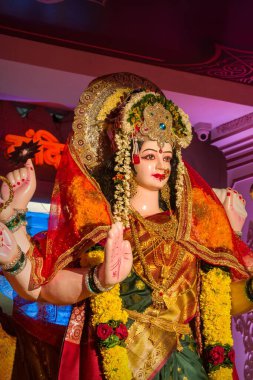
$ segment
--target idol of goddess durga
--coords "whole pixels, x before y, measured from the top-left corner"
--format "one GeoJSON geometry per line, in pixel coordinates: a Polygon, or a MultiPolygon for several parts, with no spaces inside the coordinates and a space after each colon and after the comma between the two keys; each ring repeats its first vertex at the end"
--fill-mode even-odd
{"type": "Polygon", "coordinates": [[[0,261],[4,274],[16,291],[25,299],[74,306],[65,338],[58,378],[85,379],[183,379],[232,379],[234,373],[233,346],[230,321],[231,316],[251,310],[253,305],[252,270],[252,253],[238,237],[245,219],[244,199],[231,189],[222,192],[222,204],[212,190],[198,174],[182,161],[181,150],[189,145],[191,140],[191,127],[187,115],[171,101],[166,99],[159,89],[146,79],[127,73],[118,73],[99,78],[91,83],[82,96],[76,109],[72,135],[66,145],[58,171],[54,188],[48,231],[31,239],[27,237],[25,219],[26,208],[36,189],[35,171],[30,158],[22,168],[9,173],[1,188],[2,203],[1,222],[0,261]],[[69,373],[68,357],[77,352],[75,369],[69,373]],[[13,194],[11,202],[7,205],[11,187],[13,194]]]}

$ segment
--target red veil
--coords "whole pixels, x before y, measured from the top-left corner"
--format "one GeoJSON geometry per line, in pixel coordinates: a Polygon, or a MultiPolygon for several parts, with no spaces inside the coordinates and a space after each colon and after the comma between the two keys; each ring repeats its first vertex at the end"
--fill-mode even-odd
{"type": "MultiPolygon", "coordinates": [[[[98,184],[91,174],[92,170],[108,158],[108,147],[105,143],[105,127],[104,123],[107,114],[113,107],[117,106],[122,97],[134,89],[142,88],[161,93],[157,86],[143,78],[127,73],[117,73],[102,77],[92,82],[82,95],[79,104],[75,110],[75,117],[73,125],[73,134],[65,147],[57,174],[52,197],[48,231],[37,235],[33,240],[33,249],[29,252],[32,265],[31,287],[37,287],[49,281],[58,271],[77,259],[80,255],[92,246],[105,238],[109,227],[113,219],[109,203],[104,196],[98,184]],[[101,108],[105,113],[101,117],[101,108]],[[118,97],[115,102],[115,93],[118,97]]],[[[180,207],[181,229],[177,237],[193,254],[215,265],[227,265],[233,269],[235,278],[247,277],[244,267],[245,264],[252,265],[252,252],[233,233],[225,212],[213,191],[199,175],[187,165],[188,171],[184,177],[184,188],[182,202],[180,207]],[[195,199],[195,203],[205,203],[211,212],[216,207],[219,214],[219,219],[214,227],[217,231],[217,235],[221,234],[219,224],[227,228],[222,232],[229,236],[230,242],[229,248],[224,239],[217,240],[216,246],[211,240],[214,230],[210,230],[210,239],[208,236],[201,240],[201,236],[195,233],[202,222],[198,218],[198,208],[194,207],[193,195],[197,194],[196,189],[202,190],[198,193],[201,198],[201,202],[195,199]],[[189,208],[193,202],[193,208],[189,208]],[[230,253],[226,253],[228,247],[230,253]]],[[[208,235],[210,218],[205,225],[206,235],[208,235]]]]}

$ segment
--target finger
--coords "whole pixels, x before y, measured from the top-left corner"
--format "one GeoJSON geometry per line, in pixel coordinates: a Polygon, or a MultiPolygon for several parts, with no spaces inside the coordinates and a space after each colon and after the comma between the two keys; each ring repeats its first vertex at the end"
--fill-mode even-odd
{"type": "Polygon", "coordinates": [[[123,240],[123,230],[124,230],[122,222],[116,222],[115,225],[116,226],[119,233],[119,236],[121,236],[123,240]]]}
{"type": "Polygon", "coordinates": [[[123,240],[123,226],[121,222],[117,222],[115,223],[116,231],[116,239],[117,243],[121,243],[123,240]]]}
{"type": "Polygon", "coordinates": [[[7,174],[6,177],[14,188],[16,187],[15,179],[13,173],[14,172],[11,172],[7,174]]]}
{"type": "Polygon", "coordinates": [[[243,205],[244,207],[246,203],[246,201],[243,197],[242,194],[239,194],[238,192],[239,198],[240,200],[243,205]]]}
{"type": "Polygon", "coordinates": [[[233,189],[228,188],[227,191],[225,198],[224,204],[224,208],[227,209],[231,208],[232,206],[232,198],[233,194],[231,190],[233,189]]]}
{"type": "Polygon", "coordinates": [[[28,171],[26,167],[24,167],[20,169],[20,172],[21,182],[23,182],[27,179],[28,171]]]}
{"type": "Polygon", "coordinates": [[[1,193],[0,202],[3,202],[7,200],[8,199],[9,199],[10,194],[10,190],[8,185],[4,182],[1,187],[1,193]]]}
{"type": "Polygon", "coordinates": [[[15,170],[14,169],[13,174],[15,181],[16,186],[20,186],[21,182],[20,170],[19,172],[19,170],[15,170]]]}
{"type": "Polygon", "coordinates": [[[110,230],[109,231],[108,235],[114,239],[118,238],[119,229],[117,225],[117,223],[113,223],[110,230]]]}
{"type": "Polygon", "coordinates": [[[31,159],[28,159],[25,165],[25,166],[27,169],[27,180],[29,180],[29,181],[33,179],[34,177],[35,179],[35,173],[33,164],[31,159]]]}
{"type": "Polygon", "coordinates": [[[109,239],[113,239],[115,235],[115,228],[113,223],[108,233],[107,241],[109,239]]]}
{"type": "Polygon", "coordinates": [[[130,242],[128,240],[124,240],[122,244],[122,249],[124,253],[124,255],[125,253],[127,257],[128,256],[132,254],[132,251],[130,242]]]}

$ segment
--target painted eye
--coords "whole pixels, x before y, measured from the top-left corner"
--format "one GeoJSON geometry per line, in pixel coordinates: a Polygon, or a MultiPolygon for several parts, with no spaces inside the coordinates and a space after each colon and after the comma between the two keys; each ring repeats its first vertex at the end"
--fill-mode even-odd
{"type": "Polygon", "coordinates": [[[148,154],[148,155],[142,157],[143,159],[150,160],[154,160],[155,158],[156,157],[152,154],[148,154]]]}
{"type": "Polygon", "coordinates": [[[166,162],[170,162],[172,158],[171,156],[166,156],[162,159],[166,162]]]}

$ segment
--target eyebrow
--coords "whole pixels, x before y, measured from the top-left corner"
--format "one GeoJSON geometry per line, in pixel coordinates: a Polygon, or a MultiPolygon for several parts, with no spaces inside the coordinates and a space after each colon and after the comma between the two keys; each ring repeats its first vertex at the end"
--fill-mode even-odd
{"type": "MultiPolygon", "coordinates": [[[[144,153],[146,151],[150,151],[159,152],[157,150],[149,148],[145,149],[142,153],[144,153]]],[[[163,151],[165,152],[161,152],[164,153],[172,153],[172,151],[163,151]]]]}

